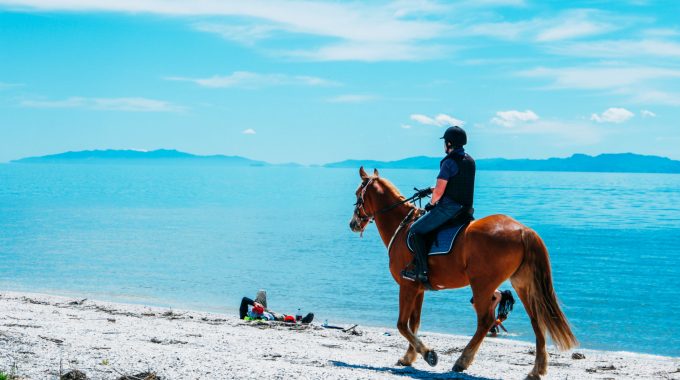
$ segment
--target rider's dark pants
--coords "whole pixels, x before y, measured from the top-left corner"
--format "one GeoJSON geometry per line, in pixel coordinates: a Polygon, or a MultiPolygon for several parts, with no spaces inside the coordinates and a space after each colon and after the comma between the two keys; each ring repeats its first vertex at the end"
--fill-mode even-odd
{"type": "Polygon", "coordinates": [[[412,245],[416,255],[416,263],[420,271],[427,270],[427,262],[426,257],[427,243],[425,237],[426,234],[434,230],[454,217],[461,211],[462,205],[448,199],[442,199],[432,210],[421,217],[412,225],[409,231],[409,238],[413,244],[412,245]]]}
{"type": "Polygon", "coordinates": [[[432,210],[421,217],[410,227],[409,235],[416,234],[423,235],[432,231],[454,217],[462,209],[462,205],[447,199],[442,199],[432,210]]]}

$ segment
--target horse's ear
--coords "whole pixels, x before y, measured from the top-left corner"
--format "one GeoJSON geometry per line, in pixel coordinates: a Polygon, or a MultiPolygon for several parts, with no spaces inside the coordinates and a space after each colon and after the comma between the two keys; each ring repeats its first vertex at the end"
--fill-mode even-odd
{"type": "Polygon", "coordinates": [[[379,177],[379,173],[377,169],[374,168],[374,175],[375,177],[379,177]]]}
{"type": "Polygon", "coordinates": [[[365,179],[369,178],[369,176],[364,169],[362,165],[359,170],[359,173],[362,180],[365,179]]]}

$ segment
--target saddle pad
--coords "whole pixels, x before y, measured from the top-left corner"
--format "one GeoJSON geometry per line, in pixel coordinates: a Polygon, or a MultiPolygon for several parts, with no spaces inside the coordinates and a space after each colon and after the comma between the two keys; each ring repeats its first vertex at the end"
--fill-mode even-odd
{"type": "MultiPolygon", "coordinates": [[[[448,226],[436,232],[436,235],[430,247],[428,255],[443,255],[450,252],[457,236],[469,223],[465,223],[448,226]]],[[[410,245],[409,239],[407,237],[407,244],[409,249],[413,252],[413,248],[410,245]]]]}

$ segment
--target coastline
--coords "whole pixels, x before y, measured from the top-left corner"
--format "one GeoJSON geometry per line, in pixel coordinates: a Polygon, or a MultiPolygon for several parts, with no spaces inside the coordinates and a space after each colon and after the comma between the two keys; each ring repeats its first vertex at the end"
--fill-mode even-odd
{"type": "MultiPolygon", "coordinates": [[[[451,366],[469,339],[465,336],[423,332],[419,334],[439,355],[439,365],[431,368],[420,358],[411,369],[394,365],[407,348],[407,343],[394,328],[357,327],[356,334],[322,328],[318,322],[308,326],[245,322],[231,315],[100,301],[22,292],[0,292],[0,371],[9,372],[13,365],[20,379],[58,378],[60,372],[77,369],[86,373],[89,379],[116,379],[122,375],[132,375],[142,372],[154,372],[163,379],[190,378],[201,379],[302,378],[362,379],[409,378],[523,379],[533,366],[533,344],[498,338],[486,338],[471,368],[462,374],[450,372],[451,366]]],[[[572,352],[559,352],[549,346],[550,360],[547,378],[618,378],[680,379],[680,358],[635,353],[577,349],[573,351],[584,354],[586,359],[572,359],[572,352]]]]}

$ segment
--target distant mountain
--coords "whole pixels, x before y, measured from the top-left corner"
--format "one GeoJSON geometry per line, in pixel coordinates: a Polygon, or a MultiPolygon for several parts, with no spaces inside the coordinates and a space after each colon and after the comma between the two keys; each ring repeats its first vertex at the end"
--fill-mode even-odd
{"type": "MultiPolygon", "coordinates": [[[[601,172],[629,172],[652,173],[680,173],[680,162],[663,157],[641,155],[630,153],[622,153],[618,154],[602,154],[595,156],[591,156],[583,154],[575,154],[567,158],[531,159],[509,159],[497,158],[476,160],[477,168],[481,170],[539,171],[601,172]]],[[[441,158],[433,157],[417,156],[394,161],[356,160],[349,160],[323,165],[329,168],[357,168],[362,165],[368,168],[421,169],[438,169],[441,158]]]]}
{"type": "MultiPolygon", "coordinates": [[[[540,171],[605,172],[680,173],[680,162],[663,157],[641,155],[629,153],[603,154],[595,156],[575,154],[567,158],[529,159],[509,159],[497,158],[476,160],[477,168],[481,170],[540,171]]],[[[175,150],[160,149],[151,151],[125,150],[95,150],[68,152],[57,154],[19,159],[11,162],[23,164],[104,164],[108,163],[121,164],[210,164],[226,166],[267,166],[290,167],[304,166],[296,163],[272,164],[239,156],[212,155],[206,156],[196,155],[175,150]]],[[[414,169],[435,169],[439,167],[440,157],[417,156],[394,161],[360,160],[349,160],[321,165],[327,168],[357,168],[362,165],[368,168],[414,169]]]]}
{"type": "MultiPolygon", "coordinates": [[[[13,163],[30,164],[53,164],[55,163],[66,164],[72,163],[77,164],[90,164],[115,163],[120,164],[153,163],[157,164],[172,163],[203,163],[216,164],[230,166],[266,166],[273,165],[263,161],[253,160],[239,156],[233,156],[217,155],[203,156],[172,150],[161,149],[150,151],[126,150],[95,150],[68,152],[58,154],[35,157],[30,157],[12,161],[13,163]]],[[[298,164],[283,164],[286,166],[296,165],[298,164]]]]}

